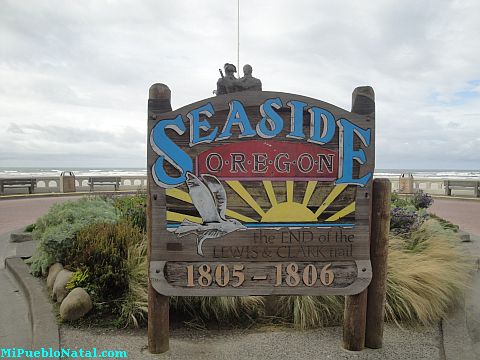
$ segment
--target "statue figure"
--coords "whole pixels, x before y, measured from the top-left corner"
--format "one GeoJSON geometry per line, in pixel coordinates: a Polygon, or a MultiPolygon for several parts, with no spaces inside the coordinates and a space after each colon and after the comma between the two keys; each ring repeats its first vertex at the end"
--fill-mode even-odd
{"type": "Polygon", "coordinates": [[[243,77],[239,79],[240,83],[241,91],[252,90],[262,91],[262,84],[260,80],[252,76],[252,66],[248,64],[246,64],[243,68],[244,75],[243,77]]]}
{"type": "Polygon", "coordinates": [[[217,82],[217,86],[216,95],[220,95],[240,91],[239,80],[233,75],[237,71],[235,65],[228,63],[224,65],[225,76],[224,77],[220,69],[220,72],[222,76],[217,82]]]}
{"type": "Polygon", "coordinates": [[[220,95],[237,92],[250,90],[255,91],[262,91],[262,84],[260,80],[252,76],[252,65],[246,64],[243,68],[244,77],[237,79],[234,75],[234,73],[237,72],[236,68],[234,64],[226,63],[224,66],[225,76],[220,69],[221,77],[217,82],[217,88],[213,94],[220,95]]]}

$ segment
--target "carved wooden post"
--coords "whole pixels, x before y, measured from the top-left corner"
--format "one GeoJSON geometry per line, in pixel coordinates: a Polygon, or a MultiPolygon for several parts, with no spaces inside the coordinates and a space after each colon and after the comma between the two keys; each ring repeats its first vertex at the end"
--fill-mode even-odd
{"type": "MultiPolygon", "coordinates": [[[[368,289],[367,289],[356,295],[346,296],[345,301],[344,321],[343,330],[343,345],[346,350],[359,351],[363,349],[365,345],[366,311],[367,313],[367,297],[368,289]]],[[[352,92],[352,112],[363,115],[367,115],[373,121],[375,117],[375,107],[374,92],[372,88],[368,86],[358,87],[352,92]]]]}
{"type": "MultiPolygon", "coordinates": [[[[149,277],[148,288],[148,350],[152,353],[156,354],[165,352],[169,350],[169,297],[161,295],[152,287],[150,278],[149,277]]],[[[165,84],[154,84],[149,88],[148,113],[148,121],[154,120],[154,113],[156,114],[171,111],[171,91],[165,84]]],[[[147,225],[148,247],[148,261],[150,264],[152,249],[152,202],[156,199],[152,199],[151,186],[151,176],[147,176],[147,187],[148,191],[147,200],[147,225]]],[[[148,164],[148,168],[153,164],[148,164]]]]}
{"type": "Polygon", "coordinates": [[[388,236],[390,228],[390,210],[391,184],[388,179],[375,179],[373,183],[373,198],[371,224],[371,232],[370,255],[372,266],[372,279],[368,289],[367,312],[367,317],[365,341],[365,346],[370,348],[377,349],[382,347],[383,338],[384,318],[386,294],[387,261],[388,251],[388,236]]]}

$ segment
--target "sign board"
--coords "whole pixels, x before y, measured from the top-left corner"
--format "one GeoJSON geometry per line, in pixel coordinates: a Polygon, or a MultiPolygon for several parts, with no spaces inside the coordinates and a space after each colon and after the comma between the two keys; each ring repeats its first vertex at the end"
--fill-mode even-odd
{"type": "Polygon", "coordinates": [[[372,277],[369,245],[372,179],[374,168],[374,113],[350,112],[316,99],[286,93],[258,91],[246,91],[209,98],[166,113],[164,107],[149,106],[148,137],[148,183],[150,207],[150,232],[151,236],[150,269],[151,285],[160,293],[168,296],[223,295],[347,295],[359,293],[367,287],[372,277]]]}

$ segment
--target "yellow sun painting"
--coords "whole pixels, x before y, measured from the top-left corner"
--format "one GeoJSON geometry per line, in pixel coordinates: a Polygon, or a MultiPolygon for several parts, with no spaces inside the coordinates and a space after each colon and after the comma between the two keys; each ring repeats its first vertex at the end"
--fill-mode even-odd
{"type": "MultiPolygon", "coordinates": [[[[352,226],[352,216],[355,211],[355,199],[353,190],[347,195],[348,185],[333,185],[326,187],[324,183],[313,181],[274,181],[266,180],[257,182],[253,185],[249,182],[231,181],[227,180],[225,188],[227,195],[227,208],[225,215],[229,218],[236,219],[243,223],[247,228],[264,228],[282,226],[302,227],[307,226],[352,226]],[[348,223],[336,223],[338,220],[348,217],[348,223]],[[333,205],[341,196],[343,200],[333,205]]],[[[176,228],[182,221],[187,220],[198,223],[202,223],[202,218],[193,214],[193,210],[187,210],[194,208],[189,193],[179,188],[170,188],[166,190],[167,200],[167,227],[171,229],[176,228]],[[176,202],[177,206],[169,206],[169,202],[176,202]]]]}

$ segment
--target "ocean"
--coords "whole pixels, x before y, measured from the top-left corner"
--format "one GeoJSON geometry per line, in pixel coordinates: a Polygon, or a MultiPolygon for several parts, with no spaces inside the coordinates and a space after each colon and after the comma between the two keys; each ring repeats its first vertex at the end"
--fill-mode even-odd
{"type": "Polygon", "coordinates": [[[480,180],[480,170],[456,170],[434,169],[375,169],[375,177],[398,177],[402,174],[412,174],[414,178],[422,178],[445,179],[461,179],[465,180],[472,179],[480,180]]]}
{"type": "Polygon", "coordinates": [[[38,168],[30,168],[28,167],[22,168],[0,167],[0,178],[31,177],[53,177],[58,176],[63,172],[72,172],[77,176],[146,176],[147,172],[146,168],[72,168],[67,169],[57,168],[50,168],[46,167],[38,168]]]}
{"type": "MultiPolygon", "coordinates": [[[[147,172],[146,168],[72,168],[68,169],[41,167],[43,168],[22,168],[0,167],[0,178],[31,177],[49,177],[58,176],[64,171],[71,171],[77,176],[146,176],[147,172]]],[[[402,174],[406,174],[411,173],[414,178],[454,179],[476,179],[480,180],[480,170],[456,170],[434,169],[376,169],[375,173],[375,177],[386,177],[393,178],[398,177],[402,174]]]]}

